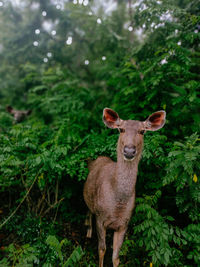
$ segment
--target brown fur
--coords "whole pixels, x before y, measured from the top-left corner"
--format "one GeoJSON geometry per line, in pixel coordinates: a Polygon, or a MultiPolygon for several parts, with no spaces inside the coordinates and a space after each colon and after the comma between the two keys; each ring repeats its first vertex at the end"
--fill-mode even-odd
{"type": "Polygon", "coordinates": [[[30,110],[16,110],[11,107],[12,106],[7,106],[6,109],[9,113],[13,115],[15,122],[18,123],[22,121],[29,115],[30,115],[32,111],[30,110]]]}
{"type": "Polygon", "coordinates": [[[126,121],[121,120],[116,112],[105,108],[103,116],[104,123],[111,128],[122,128],[123,132],[119,136],[117,148],[117,163],[112,161],[110,158],[101,156],[89,164],[89,169],[90,171],[84,186],[84,198],[89,210],[89,220],[87,220],[88,230],[87,237],[91,237],[92,232],[91,217],[93,213],[96,217],[96,222],[98,239],[99,255],[99,266],[103,267],[103,261],[106,248],[105,238],[106,236],[106,229],[110,228],[114,230],[113,247],[113,266],[116,267],[119,265],[119,251],[121,247],[135,203],[135,188],[139,162],[141,157],[143,145],[143,136],[141,133],[142,130],[153,130],[155,117],[156,128],[159,129],[159,116],[160,118],[160,128],[164,125],[165,117],[165,113],[162,111],[153,114],[144,122],[130,120],[126,121]],[[125,146],[129,147],[134,146],[137,152],[133,160],[129,160],[125,159],[123,151],[125,146]],[[150,123],[149,119],[153,119],[150,123]]]}

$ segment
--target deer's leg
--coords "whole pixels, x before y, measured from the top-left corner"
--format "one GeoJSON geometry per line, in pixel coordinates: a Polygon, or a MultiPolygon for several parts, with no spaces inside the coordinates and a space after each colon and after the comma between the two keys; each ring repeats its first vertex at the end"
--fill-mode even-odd
{"type": "Polygon", "coordinates": [[[86,238],[87,236],[87,238],[91,238],[92,236],[92,213],[89,211],[88,210],[87,216],[85,221],[85,225],[88,227],[87,232],[86,238]]]}
{"type": "Polygon", "coordinates": [[[99,261],[99,267],[103,267],[104,256],[106,251],[106,231],[105,227],[104,227],[102,222],[96,218],[96,224],[98,239],[98,245],[99,261]]]}
{"type": "Polygon", "coordinates": [[[123,228],[118,231],[114,232],[113,243],[113,256],[112,254],[113,267],[118,267],[119,263],[119,252],[123,242],[126,231],[127,228],[123,228]]]}

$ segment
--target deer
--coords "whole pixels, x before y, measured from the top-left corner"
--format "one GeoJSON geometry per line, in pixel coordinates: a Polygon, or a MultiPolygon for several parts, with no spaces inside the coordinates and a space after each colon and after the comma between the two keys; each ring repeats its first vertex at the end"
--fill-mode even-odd
{"type": "Polygon", "coordinates": [[[13,115],[15,122],[16,123],[22,122],[27,116],[31,114],[32,110],[17,110],[12,108],[14,107],[8,106],[7,105],[6,109],[9,113],[13,115]]]}
{"type": "Polygon", "coordinates": [[[96,216],[96,226],[98,242],[99,267],[103,267],[104,256],[106,251],[106,232],[108,228],[114,230],[113,239],[113,250],[112,259],[113,267],[118,267],[120,262],[119,257],[119,252],[122,245],[135,204],[135,198],[136,194],[135,189],[138,170],[138,165],[142,155],[144,134],[147,131],[155,131],[160,129],[164,126],[166,118],[166,112],[162,110],[151,114],[145,121],[131,120],[121,120],[117,112],[109,108],[105,108],[103,111],[103,121],[106,126],[112,129],[118,129],[120,132],[117,145],[117,162],[115,162],[108,157],[104,156],[99,156],[96,160],[92,161],[88,164],[89,173],[84,185],[83,194],[85,202],[89,210],[85,223],[88,227],[87,232],[87,238],[91,238],[92,234],[92,216],[96,216]]]}

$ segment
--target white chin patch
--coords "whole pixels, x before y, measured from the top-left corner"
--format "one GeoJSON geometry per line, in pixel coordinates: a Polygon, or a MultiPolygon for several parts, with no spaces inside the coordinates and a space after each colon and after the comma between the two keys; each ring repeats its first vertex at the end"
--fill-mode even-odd
{"type": "Polygon", "coordinates": [[[124,156],[124,160],[127,161],[132,161],[136,158],[134,157],[130,159],[129,159],[124,156]]]}

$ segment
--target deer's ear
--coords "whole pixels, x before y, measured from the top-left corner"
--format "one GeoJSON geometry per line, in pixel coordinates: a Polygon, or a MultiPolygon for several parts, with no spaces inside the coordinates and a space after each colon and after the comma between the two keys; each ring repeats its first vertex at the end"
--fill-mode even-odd
{"type": "Polygon", "coordinates": [[[27,110],[26,113],[26,115],[30,115],[32,112],[32,110],[27,110]]]}
{"type": "Polygon", "coordinates": [[[160,110],[162,111],[158,111],[150,115],[144,123],[145,129],[148,130],[155,131],[163,127],[165,123],[166,113],[167,112],[160,110]]]}
{"type": "Polygon", "coordinates": [[[10,113],[12,113],[13,109],[11,106],[6,106],[6,110],[10,113]]]}
{"type": "Polygon", "coordinates": [[[122,120],[120,119],[118,114],[113,110],[108,108],[105,108],[103,111],[103,121],[107,127],[112,128],[118,128],[120,125],[122,120]]]}

